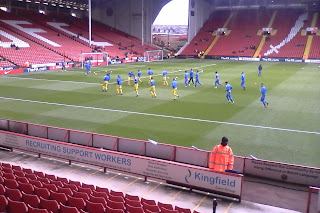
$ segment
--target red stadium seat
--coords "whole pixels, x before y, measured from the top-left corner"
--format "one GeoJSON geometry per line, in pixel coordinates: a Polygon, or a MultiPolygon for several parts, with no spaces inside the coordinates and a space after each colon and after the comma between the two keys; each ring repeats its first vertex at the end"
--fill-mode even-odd
{"type": "Polygon", "coordinates": [[[65,185],[60,181],[55,181],[51,180],[51,184],[53,184],[57,186],[58,187],[62,187],[65,185]]]}
{"type": "Polygon", "coordinates": [[[109,196],[109,200],[117,202],[121,202],[124,203],[124,198],[120,196],[114,196],[110,194],[109,196]]]}
{"type": "Polygon", "coordinates": [[[90,188],[91,190],[95,190],[95,186],[91,184],[86,184],[82,183],[82,188],[90,188]]]}
{"type": "Polygon", "coordinates": [[[60,213],[79,213],[78,209],[75,207],[66,206],[62,204],[60,204],[60,213]]]}
{"type": "Polygon", "coordinates": [[[177,206],[175,206],[175,210],[176,210],[180,213],[192,213],[190,209],[181,208],[177,206]]]}
{"type": "Polygon", "coordinates": [[[142,207],[135,207],[130,205],[126,205],[126,211],[132,213],[144,213],[144,211],[142,207]]]}
{"type": "Polygon", "coordinates": [[[7,199],[4,195],[0,195],[0,212],[6,212],[8,205],[8,200],[7,199]]]}
{"type": "Polygon", "coordinates": [[[17,189],[19,186],[18,182],[16,180],[12,179],[4,179],[4,185],[9,188],[12,189],[17,189]]]}
{"type": "Polygon", "coordinates": [[[49,211],[45,209],[41,209],[32,207],[30,205],[26,205],[28,206],[28,213],[51,213],[49,211]]]}
{"type": "Polygon", "coordinates": [[[2,175],[1,173],[0,180],[0,184],[4,184],[4,177],[3,179],[2,175]]]}
{"type": "Polygon", "coordinates": [[[43,209],[47,209],[47,210],[52,212],[53,213],[59,213],[60,206],[56,200],[48,200],[40,197],[40,207],[43,209]]]}
{"type": "Polygon", "coordinates": [[[73,191],[69,188],[66,188],[58,187],[58,192],[63,193],[67,195],[73,196],[71,195],[73,195],[73,191]]]}
{"type": "Polygon", "coordinates": [[[57,181],[61,181],[63,183],[69,183],[69,180],[67,178],[57,177],[57,181]]]}
{"type": "Polygon", "coordinates": [[[22,197],[22,194],[19,189],[14,189],[6,188],[6,192],[5,195],[9,198],[14,201],[21,201],[22,197]]]}
{"type": "Polygon", "coordinates": [[[170,204],[166,204],[159,202],[158,201],[158,206],[161,208],[166,208],[168,210],[173,210],[173,206],[170,204]]]}
{"type": "Polygon", "coordinates": [[[33,194],[34,190],[34,188],[32,184],[28,183],[19,183],[19,187],[20,191],[25,192],[27,194],[33,194]]]}
{"type": "Polygon", "coordinates": [[[146,203],[143,203],[143,208],[145,211],[148,210],[152,212],[160,212],[161,211],[159,207],[156,205],[150,205],[146,203]]]}
{"type": "Polygon", "coordinates": [[[140,201],[138,201],[130,200],[126,198],[125,201],[125,205],[129,205],[135,207],[142,207],[142,205],[140,201]]]}
{"type": "Polygon", "coordinates": [[[81,198],[85,200],[85,201],[90,199],[88,194],[83,192],[81,192],[73,191],[73,196],[77,198],[81,198]]]}
{"type": "Polygon", "coordinates": [[[68,205],[72,207],[76,207],[79,210],[85,210],[86,202],[85,203],[84,199],[80,198],[76,198],[74,197],[68,196],[68,205]]]}
{"type": "Polygon", "coordinates": [[[113,209],[107,206],[106,211],[108,213],[123,213],[126,211],[119,209],[113,209]]]}
{"type": "Polygon", "coordinates": [[[22,193],[22,198],[23,202],[31,206],[31,207],[38,208],[40,204],[40,200],[38,196],[37,195],[25,194],[23,191],[22,193]]]}
{"type": "Polygon", "coordinates": [[[19,170],[20,171],[14,170],[14,172],[13,172],[16,177],[25,177],[25,173],[24,172],[19,170]]]}
{"type": "Polygon", "coordinates": [[[21,167],[16,165],[12,165],[12,169],[18,171],[22,171],[22,168],[21,167]]]}
{"type": "Polygon", "coordinates": [[[50,190],[54,192],[57,192],[58,190],[57,186],[53,184],[49,184],[43,183],[43,188],[48,188],[46,189],[50,190]]]}
{"type": "Polygon", "coordinates": [[[139,196],[135,196],[127,194],[125,195],[125,199],[128,199],[134,201],[140,201],[140,200],[139,196]]]}
{"type": "Polygon", "coordinates": [[[45,178],[45,176],[43,172],[35,171],[34,170],[34,174],[38,176],[37,177],[45,178]]]}
{"type": "Polygon", "coordinates": [[[2,170],[4,173],[13,173],[13,169],[11,168],[3,167],[2,170]]]}
{"type": "Polygon", "coordinates": [[[28,182],[34,186],[39,187],[37,188],[42,188],[43,186],[42,182],[41,182],[37,180],[31,180],[28,182]]]}
{"type": "Polygon", "coordinates": [[[116,202],[109,200],[107,200],[107,206],[111,207],[109,208],[118,209],[125,210],[125,206],[124,203],[120,202],[116,202]]]}
{"type": "Polygon", "coordinates": [[[107,206],[107,202],[106,202],[105,198],[101,197],[95,197],[91,195],[90,196],[90,202],[97,203],[102,203],[104,206],[105,208],[107,206]]]}
{"type": "Polygon", "coordinates": [[[100,192],[105,192],[108,196],[110,193],[108,188],[104,188],[100,187],[97,186],[95,191],[100,192]]]}
{"type": "Polygon", "coordinates": [[[18,182],[19,183],[29,183],[29,179],[25,177],[16,177],[16,179],[18,182]]]}
{"type": "Polygon", "coordinates": [[[55,200],[59,202],[57,203],[61,203],[65,205],[66,205],[68,200],[67,196],[63,193],[56,192],[52,191],[50,197],[51,200],[55,200]]]}
{"type": "Polygon", "coordinates": [[[104,204],[98,203],[93,203],[89,201],[86,201],[86,209],[88,213],[105,213],[106,209],[103,205],[104,204]]]}
{"type": "Polygon", "coordinates": [[[24,174],[33,174],[33,170],[31,169],[26,168],[22,168],[22,171],[26,173],[24,174]]]}
{"type": "Polygon", "coordinates": [[[38,177],[38,179],[36,179],[43,183],[48,184],[50,184],[50,180],[47,178],[38,177]]]}
{"type": "Polygon", "coordinates": [[[24,202],[16,201],[12,201],[9,197],[8,200],[8,212],[13,213],[26,213],[28,212],[28,208],[26,204],[24,202]]]}
{"type": "Polygon", "coordinates": [[[124,198],[124,194],[121,192],[111,190],[110,193],[110,195],[116,196],[120,196],[124,198]]]}
{"type": "Polygon", "coordinates": [[[12,173],[3,173],[3,177],[7,179],[16,179],[16,176],[12,173]]]}
{"type": "Polygon", "coordinates": [[[0,195],[4,195],[6,190],[3,184],[0,184],[0,195]]]}
{"type": "Polygon", "coordinates": [[[64,188],[70,188],[71,190],[78,191],[78,187],[74,184],[64,184],[64,188]]]}
{"type": "Polygon", "coordinates": [[[81,182],[77,181],[75,181],[69,180],[69,183],[72,184],[76,185],[77,187],[81,187],[82,186],[81,182]]]}
{"type": "Polygon", "coordinates": [[[41,197],[45,199],[49,199],[50,195],[50,193],[48,189],[46,188],[42,188],[34,187],[35,189],[34,193],[41,198],[41,197]]]}
{"type": "Polygon", "coordinates": [[[12,168],[12,165],[7,163],[2,163],[2,165],[0,165],[4,168],[12,168]]]}
{"type": "Polygon", "coordinates": [[[161,213],[180,213],[176,210],[170,210],[163,207],[160,207],[161,211],[161,213]]]}
{"type": "Polygon", "coordinates": [[[89,195],[93,193],[91,189],[89,188],[78,188],[78,192],[83,192],[88,194],[89,195]]]}
{"type": "Polygon", "coordinates": [[[145,203],[151,205],[157,205],[155,201],[154,200],[150,200],[142,198],[141,199],[141,203],[144,204],[145,203]]]}
{"type": "Polygon", "coordinates": [[[48,174],[44,174],[46,175],[44,176],[50,180],[56,181],[57,179],[55,175],[48,174]]]}
{"type": "Polygon", "coordinates": [[[29,174],[27,172],[25,177],[29,179],[30,180],[36,180],[39,178],[34,174],[29,174]]]}
{"type": "Polygon", "coordinates": [[[106,199],[104,200],[107,200],[109,196],[108,197],[107,193],[103,192],[99,192],[93,191],[93,194],[92,195],[96,197],[102,197],[106,199]]]}

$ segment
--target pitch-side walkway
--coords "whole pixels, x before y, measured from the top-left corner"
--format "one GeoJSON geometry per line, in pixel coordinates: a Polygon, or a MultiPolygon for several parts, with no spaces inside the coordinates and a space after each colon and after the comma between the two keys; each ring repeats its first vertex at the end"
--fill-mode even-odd
{"type": "MultiPolygon", "coordinates": [[[[185,188],[168,185],[162,182],[150,180],[145,182],[143,177],[133,176],[113,171],[108,171],[104,173],[102,168],[76,163],[69,165],[67,161],[45,157],[39,158],[34,154],[17,151],[11,152],[0,150],[0,162],[4,162],[32,169],[86,183],[108,188],[112,190],[121,191],[133,195],[137,195],[141,197],[175,205],[204,213],[212,213],[212,200],[215,195],[208,193],[195,191],[191,191],[185,188]]],[[[216,197],[218,201],[217,213],[281,213],[306,212],[307,187],[281,183],[267,180],[250,177],[245,177],[242,202],[240,203],[224,199],[221,197],[216,197]]],[[[316,213],[315,205],[311,212],[316,213]]]]}

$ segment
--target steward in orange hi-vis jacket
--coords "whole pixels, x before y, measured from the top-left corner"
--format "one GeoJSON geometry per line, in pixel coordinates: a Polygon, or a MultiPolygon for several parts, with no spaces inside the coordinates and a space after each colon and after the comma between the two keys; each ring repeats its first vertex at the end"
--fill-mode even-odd
{"type": "Polygon", "coordinates": [[[225,172],[226,169],[232,170],[233,168],[234,158],[232,150],[228,145],[228,140],[226,137],[222,137],[221,143],[220,144],[215,146],[212,151],[210,155],[209,164],[209,168],[215,170],[213,171],[218,171],[225,172]]]}

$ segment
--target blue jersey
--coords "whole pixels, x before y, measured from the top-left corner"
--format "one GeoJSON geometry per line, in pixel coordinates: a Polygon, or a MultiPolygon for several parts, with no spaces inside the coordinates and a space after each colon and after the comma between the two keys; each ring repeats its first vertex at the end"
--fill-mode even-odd
{"type": "Polygon", "coordinates": [[[87,70],[90,70],[91,66],[88,62],[86,65],[85,65],[87,70]]]}
{"type": "Polygon", "coordinates": [[[117,85],[122,85],[122,80],[120,76],[117,78],[117,85]]]}
{"type": "Polygon", "coordinates": [[[109,81],[111,77],[110,75],[106,75],[104,78],[104,81],[109,81]]]}
{"type": "Polygon", "coordinates": [[[219,80],[219,74],[217,72],[216,76],[216,80],[219,80]]]}
{"type": "Polygon", "coordinates": [[[186,80],[187,78],[188,80],[188,73],[185,73],[184,75],[186,80]]]}
{"type": "Polygon", "coordinates": [[[140,83],[139,82],[139,81],[138,77],[135,77],[134,82],[136,84],[140,83]]]}
{"type": "Polygon", "coordinates": [[[166,76],[168,72],[165,70],[164,70],[162,74],[163,74],[163,77],[167,77],[166,76]]]}
{"type": "Polygon", "coordinates": [[[195,75],[196,79],[199,79],[199,74],[198,71],[195,75]]]}
{"type": "Polygon", "coordinates": [[[141,71],[139,69],[138,73],[138,77],[141,77],[141,71]]]}
{"type": "Polygon", "coordinates": [[[226,90],[227,92],[231,92],[232,86],[229,84],[226,85],[226,90]]]}
{"type": "Polygon", "coordinates": [[[259,64],[258,70],[262,70],[262,66],[260,65],[259,64]]]}
{"type": "Polygon", "coordinates": [[[178,84],[176,80],[173,80],[172,83],[172,88],[174,89],[178,87],[178,84]]]}
{"type": "Polygon", "coordinates": [[[151,86],[155,86],[155,81],[152,79],[150,82],[151,86]]]}
{"type": "Polygon", "coordinates": [[[266,88],[265,86],[262,86],[260,91],[262,96],[265,96],[266,94],[267,89],[266,88]]]}
{"type": "Polygon", "coordinates": [[[153,71],[152,70],[148,70],[147,74],[148,72],[148,75],[152,75],[153,73],[153,71]]]}
{"type": "Polygon", "coordinates": [[[190,70],[190,74],[189,72],[190,76],[190,78],[193,78],[194,73],[193,70],[190,70]]]}
{"type": "Polygon", "coordinates": [[[65,67],[65,62],[64,61],[61,63],[62,67],[65,67]]]}
{"type": "Polygon", "coordinates": [[[241,74],[241,80],[244,81],[245,81],[245,75],[243,74],[241,74]]]}

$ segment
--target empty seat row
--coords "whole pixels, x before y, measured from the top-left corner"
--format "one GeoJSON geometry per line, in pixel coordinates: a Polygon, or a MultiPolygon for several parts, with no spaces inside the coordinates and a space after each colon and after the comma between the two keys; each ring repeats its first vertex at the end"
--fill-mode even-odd
{"type": "Polygon", "coordinates": [[[161,212],[172,213],[176,212],[180,213],[191,212],[191,210],[177,207],[174,208],[171,204],[166,204],[152,200],[145,199],[138,196],[126,194],[90,184],[82,183],[78,181],[73,181],[63,177],[58,177],[54,175],[28,169],[13,165],[0,162],[0,196],[7,198],[7,210],[11,212],[10,202],[18,202],[22,209],[27,209],[27,211],[36,211],[45,212],[41,210],[60,213],[67,209],[71,212],[120,212],[135,213],[146,212],[150,213],[161,212]]]}

